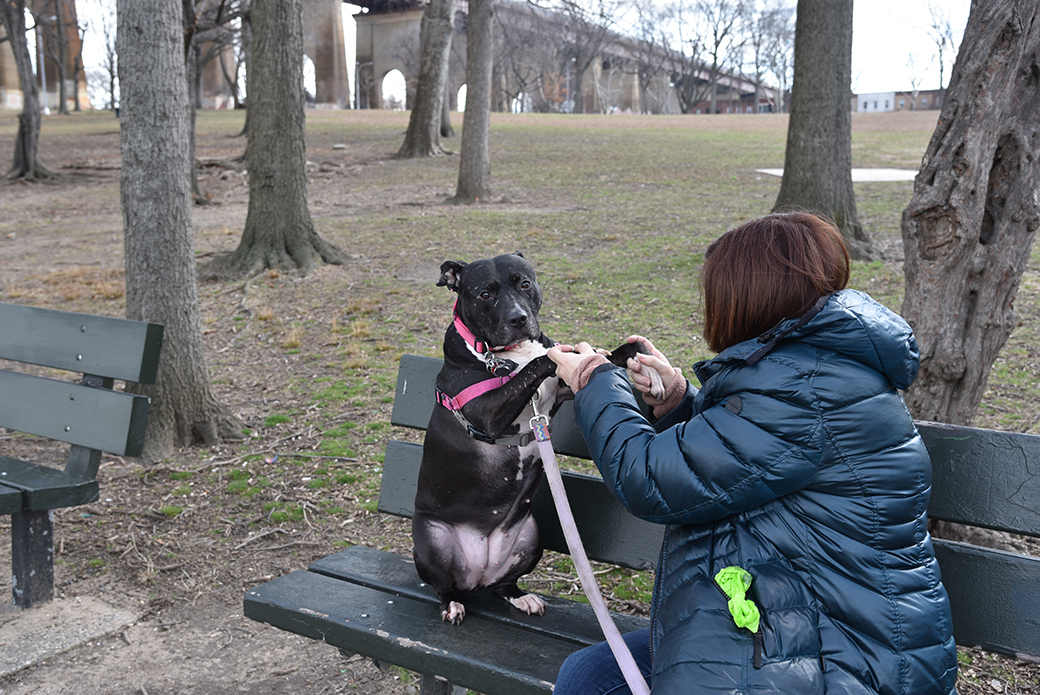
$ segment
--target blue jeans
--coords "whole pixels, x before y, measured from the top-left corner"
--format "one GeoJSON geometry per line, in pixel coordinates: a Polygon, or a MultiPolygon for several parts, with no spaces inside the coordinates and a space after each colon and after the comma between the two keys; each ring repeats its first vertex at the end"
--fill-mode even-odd
{"type": "MultiPolygon", "coordinates": [[[[631,695],[620,669],[607,642],[601,642],[573,653],[565,661],[561,668],[554,689],[554,695],[631,695]]],[[[623,639],[630,650],[639,669],[649,685],[651,680],[651,665],[649,639],[649,628],[622,635],[623,639]]]]}

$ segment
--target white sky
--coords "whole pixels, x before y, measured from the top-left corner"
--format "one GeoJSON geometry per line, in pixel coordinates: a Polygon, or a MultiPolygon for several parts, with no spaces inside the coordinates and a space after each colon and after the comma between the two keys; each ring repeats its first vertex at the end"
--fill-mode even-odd
{"type": "MultiPolygon", "coordinates": [[[[854,93],[888,92],[909,89],[911,85],[907,64],[911,54],[921,80],[920,89],[939,89],[939,73],[935,44],[928,34],[930,23],[929,0],[854,0],[854,17],[852,68],[852,89],[854,93]]],[[[950,16],[954,39],[958,46],[966,24],[970,7],[970,0],[931,0],[931,4],[939,5],[950,16]]],[[[951,55],[945,62],[942,87],[947,87],[955,55],[951,55]]]]}
{"type": "MultiPolygon", "coordinates": [[[[932,89],[940,87],[935,44],[928,35],[930,20],[929,4],[934,2],[950,15],[955,41],[959,43],[969,12],[970,0],[855,0],[852,67],[852,90],[856,93],[901,91],[910,88],[908,61],[912,54],[917,73],[921,76],[920,89],[932,89]]],[[[351,15],[359,9],[355,6],[344,4],[344,33],[348,66],[353,91],[354,44],[356,33],[351,15]]],[[[84,61],[89,68],[98,63],[92,59],[99,47],[88,35],[84,61]]],[[[79,0],[77,6],[81,15],[88,14],[105,0],[79,0]]],[[[947,86],[954,57],[950,56],[947,61],[943,79],[947,86]]]]}

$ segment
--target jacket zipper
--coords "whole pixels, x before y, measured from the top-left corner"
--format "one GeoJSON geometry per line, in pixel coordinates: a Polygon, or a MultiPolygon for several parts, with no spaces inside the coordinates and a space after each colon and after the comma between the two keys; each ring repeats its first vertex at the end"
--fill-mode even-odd
{"type": "Polygon", "coordinates": [[[651,665],[654,659],[654,645],[655,619],[660,598],[660,591],[666,558],[666,548],[671,527],[666,525],[664,536],[657,565],[655,569],[655,579],[654,588],[652,596],[650,620],[651,624],[649,635],[649,650],[651,665]]]}
{"type": "MultiPolygon", "coordinates": [[[[764,647],[764,635],[762,629],[761,622],[757,630],[753,633],[753,652],[752,661],[753,667],[757,670],[762,668],[764,647]]],[[[719,584],[713,576],[712,582],[721,594],[728,600],[728,596],[724,589],[719,584]]]]}

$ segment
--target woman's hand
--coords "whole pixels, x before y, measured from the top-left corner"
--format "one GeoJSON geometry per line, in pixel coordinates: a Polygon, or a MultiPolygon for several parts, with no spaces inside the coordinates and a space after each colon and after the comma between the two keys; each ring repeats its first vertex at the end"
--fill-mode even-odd
{"type": "Polygon", "coordinates": [[[557,365],[556,375],[565,381],[569,387],[576,391],[573,379],[580,364],[587,357],[601,353],[586,342],[581,342],[576,345],[568,345],[560,344],[550,349],[546,355],[557,365]]]}
{"type": "Polygon", "coordinates": [[[656,370],[660,376],[664,392],[667,393],[675,377],[675,370],[670,364],[667,358],[652,343],[649,339],[639,335],[632,335],[627,338],[628,343],[640,342],[649,350],[651,354],[637,354],[635,358],[629,358],[627,368],[628,375],[635,388],[645,395],[650,393],[652,385],[652,380],[648,373],[650,369],[656,370]]]}

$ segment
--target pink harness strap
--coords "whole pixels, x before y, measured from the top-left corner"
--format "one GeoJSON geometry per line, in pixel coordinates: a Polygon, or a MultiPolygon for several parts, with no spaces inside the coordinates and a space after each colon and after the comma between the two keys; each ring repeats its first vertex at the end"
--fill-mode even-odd
{"type": "Polygon", "coordinates": [[[448,410],[455,411],[461,410],[464,405],[471,400],[504,385],[518,373],[514,371],[508,375],[488,379],[469,386],[454,397],[448,395],[438,389],[436,393],[437,401],[448,410]]]}

